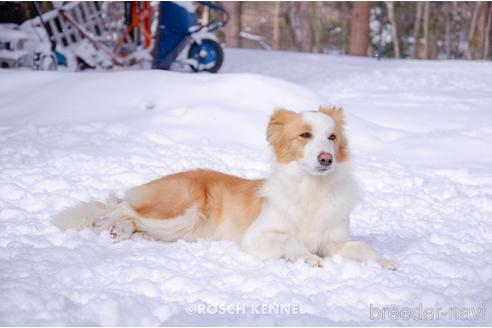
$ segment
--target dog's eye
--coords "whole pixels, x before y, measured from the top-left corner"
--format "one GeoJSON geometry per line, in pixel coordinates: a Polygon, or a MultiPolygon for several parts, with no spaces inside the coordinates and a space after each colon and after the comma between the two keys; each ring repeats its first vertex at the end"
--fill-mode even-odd
{"type": "Polygon", "coordinates": [[[312,134],[308,132],[305,132],[299,135],[299,136],[303,138],[308,139],[312,137],[312,134]]]}
{"type": "Polygon", "coordinates": [[[329,140],[335,140],[336,139],[336,135],[335,134],[331,134],[329,137],[329,140]]]}

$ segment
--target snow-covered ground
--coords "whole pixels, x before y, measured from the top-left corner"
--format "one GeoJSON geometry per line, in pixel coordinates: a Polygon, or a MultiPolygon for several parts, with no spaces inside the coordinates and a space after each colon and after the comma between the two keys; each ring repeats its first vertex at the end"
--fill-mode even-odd
{"type": "Polygon", "coordinates": [[[155,325],[256,324],[260,325],[403,324],[491,325],[492,314],[492,62],[384,60],[248,50],[227,50],[225,68],[218,75],[146,71],[95,73],[37,72],[0,70],[0,325],[155,325]],[[55,212],[89,198],[103,199],[109,191],[123,192],[127,188],[172,172],[203,167],[251,178],[268,176],[271,157],[264,135],[268,116],[277,105],[298,111],[316,109],[320,103],[345,106],[355,172],[366,196],[350,218],[353,238],[369,241],[382,254],[398,262],[398,272],[385,271],[376,265],[326,259],[323,268],[312,268],[300,262],[288,263],[282,260],[259,263],[240,251],[238,246],[228,241],[163,244],[139,239],[112,244],[107,235],[98,236],[90,232],[61,232],[49,223],[55,212]],[[395,319],[381,308],[392,305],[408,308],[417,320],[395,319]],[[433,309],[433,316],[424,317],[423,309],[433,309]]]}

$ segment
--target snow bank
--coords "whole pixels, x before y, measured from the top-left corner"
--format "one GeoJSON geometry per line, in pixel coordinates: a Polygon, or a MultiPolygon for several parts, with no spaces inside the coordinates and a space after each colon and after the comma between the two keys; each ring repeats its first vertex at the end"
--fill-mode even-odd
{"type": "Polygon", "coordinates": [[[274,108],[282,106],[299,109],[317,108],[321,101],[311,92],[289,82],[253,74],[197,75],[158,71],[138,71],[99,73],[71,73],[51,72],[3,71],[0,75],[0,83],[3,87],[0,91],[0,118],[3,122],[16,124],[28,122],[42,125],[68,123],[103,122],[120,122],[137,129],[156,130],[173,129],[166,134],[179,140],[194,138],[201,141],[205,137],[213,141],[228,143],[231,139],[231,134],[235,134],[240,142],[257,144],[264,139],[264,131],[268,117],[274,108]]]}
{"type": "Polygon", "coordinates": [[[0,70],[0,323],[7,325],[72,325],[297,324],[301,325],[358,324],[491,324],[492,284],[492,221],[492,179],[490,145],[492,133],[492,67],[491,63],[390,61],[275,52],[227,50],[224,74],[215,75],[146,71],[107,73],[73,73],[10,71],[0,70]],[[90,232],[60,232],[49,223],[54,213],[66,206],[91,198],[102,199],[111,189],[119,193],[129,187],[169,173],[203,166],[253,179],[268,175],[271,155],[264,140],[268,114],[278,105],[297,110],[316,109],[319,103],[345,106],[356,175],[365,190],[365,197],[351,217],[354,238],[368,241],[382,254],[397,261],[399,269],[393,273],[372,265],[327,258],[321,270],[281,260],[257,263],[230,241],[162,244],[139,239],[112,244],[107,235],[97,236],[90,232]],[[447,309],[451,307],[485,308],[487,316],[476,321],[456,320],[445,316],[429,321],[372,321],[369,309],[393,304],[410,308],[427,307],[447,309]],[[271,306],[283,306],[287,313],[279,314],[271,306]],[[216,313],[225,305],[231,306],[223,313],[216,313]]]}
{"type": "Polygon", "coordinates": [[[248,71],[286,79],[304,86],[316,93],[326,104],[334,104],[345,107],[351,116],[349,122],[354,131],[351,139],[356,146],[363,146],[366,154],[372,152],[376,156],[404,158],[406,162],[419,162],[426,161],[425,165],[467,167],[471,165],[481,168],[492,164],[492,154],[489,150],[492,139],[492,102],[492,66],[491,62],[454,60],[432,61],[373,59],[350,57],[338,57],[295,53],[279,56],[274,52],[262,52],[260,56],[256,50],[229,50],[224,71],[239,71],[247,63],[248,71]]]}

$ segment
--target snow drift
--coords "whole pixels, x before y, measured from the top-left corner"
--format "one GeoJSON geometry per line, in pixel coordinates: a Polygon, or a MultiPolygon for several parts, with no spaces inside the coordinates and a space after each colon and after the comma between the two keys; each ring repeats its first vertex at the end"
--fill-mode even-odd
{"type": "MultiPolygon", "coordinates": [[[[66,73],[56,72],[0,71],[0,323],[7,325],[157,325],[208,324],[409,324],[408,320],[390,321],[372,320],[370,309],[393,305],[410,308],[427,307],[447,309],[451,307],[484,308],[490,312],[492,289],[492,221],[492,154],[489,150],[492,139],[492,64],[455,61],[391,61],[262,51],[228,50],[224,74],[185,74],[151,71],[66,73]],[[251,178],[265,177],[269,172],[271,155],[264,137],[268,116],[275,107],[281,106],[299,111],[317,108],[320,104],[345,106],[355,173],[366,194],[350,219],[354,238],[369,241],[379,253],[398,262],[398,271],[390,272],[373,265],[327,258],[321,270],[281,260],[258,263],[239,250],[238,246],[228,241],[162,244],[136,238],[113,245],[107,235],[98,236],[90,232],[61,232],[49,222],[59,210],[82,201],[101,200],[111,191],[119,193],[130,187],[173,172],[203,167],[251,178]],[[229,304],[231,311],[213,311],[229,304]],[[280,314],[274,306],[288,309],[280,314]],[[264,312],[252,310],[265,305],[264,312]]],[[[413,323],[442,324],[491,324],[490,313],[473,321],[443,316],[413,323]]]]}

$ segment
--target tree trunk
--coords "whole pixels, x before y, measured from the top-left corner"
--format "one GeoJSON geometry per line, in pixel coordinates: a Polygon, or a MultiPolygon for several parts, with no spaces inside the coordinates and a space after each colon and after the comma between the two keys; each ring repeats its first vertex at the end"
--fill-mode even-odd
{"type": "Polygon", "coordinates": [[[272,46],[274,50],[279,50],[280,48],[280,10],[281,2],[279,1],[275,1],[274,6],[273,29],[272,46]]]}
{"type": "Polygon", "coordinates": [[[313,35],[314,43],[314,51],[318,53],[322,52],[321,51],[321,33],[322,27],[318,18],[316,14],[317,12],[317,7],[319,7],[319,2],[315,1],[311,2],[310,1],[311,6],[311,10],[310,14],[311,18],[313,35]]]}
{"type": "Polygon", "coordinates": [[[469,33],[468,38],[470,40],[472,39],[474,34],[476,23],[477,18],[480,7],[480,2],[475,2],[474,4],[474,8],[472,18],[470,25],[469,33]]]}
{"type": "Polygon", "coordinates": [[[450,9],[451,2],[444,2],[443,7],[444,5],[445,23],[445,35],[444,40],[445,40],[444,44],[445,46],[446,57],[448,60],[451,56],[451,24],[453,23],[452,18],[454,16],[455,12],[454,7],[452,12],[450,9]]]}
{"type": "Polygon", "coordinates": [[[491,29],[492,19],[492,4],[491,6],[489,2],[489,8],[485,33],[484,52],[483,59],[486,60],[488,59],[489,48],[490,40],[491,29]]]}
{"type": "Polygon", "coordinates": [[[297,3],[291,1],[287,1],[287,10],[285,15],[286,23],[289,29],[291,35],[292,41],[292,43],[297,50],[299,50],[298,40],[297,29],[297,24],[298,22],[296,21],[297,17],[296,18],[297,6],[296,8],[297,3]]]}
{"type": "Polygon", "coordinates": [[[54,9],[53,4],[49,1],[41,1],[40,4],[40,9],[43,14],[54,9]]]}
{"type": "Polygon", "coordinates": [[[449,53],[448,58],[453,59],[468,57],[466,49],[462,47],[462,40],[464,32],[467,28],[466,23],[466,17],[470,12],[466,9],[470,7],[467,3],[463,3],[455,1],[448,4],[448,9],[447,15],[449,23],[449,27],[446,31],[446,38],[449,43],[449,53]]]}
{"type": "Polygon", "coordinates": [[[225,1],[220,4],[229,12],[230,16],[229,20],[224,29],[225,40],[225,44],[229,47],[241,47],[241,40],[240,36],[241,26],[241,5],[240,1],[225,1]]]}
{"type": "Polygon", "coordinates": [[[312,36],[310,16],[310,2],[306,1],[301,1],[299,5],[299,21],[300,39],[299,37],[301,51],[306,52],[312,52],[312,36]]]}
{"type": "Polygon", "coordinates": [[[395,58],[400,58],[400,52],[398,36],[397,30],[397,26],[394,13],[394,2],[390,1],[385,2],[388,12],[388,18],[390,22],[392,31],[393,45],[393,49],[395,58]]]}
{"type": "Polygon", "coordinates": [[[430,6],[430,2],[425,0],[424,5],[424,15],[423,26],[424,32],[423,30],[424,35],[423,40],[423,58],[428,60],[429,56],[429,26],[430,6]]]}
{"type": "Polygon", "coordinates": [[[350,55],[357,56],[367,56],[367,52],[369,44],[369,26],[370,14],[371,2],[367,1],[358,1],[353,3],[351,26],[350,49],[350,55]]]}
{"type": "Polygon", "coordinates": [[[475,12],[476,10],[476,20],[474,26],[471,27],[473,31],[472,38],[468,41],[471,49],[471,55],[472,59],[483,59],[484,52],[485,48],[485,43],[487,31],[487,19],[489,15],[490,2],[486,1],[481,1],[476,3],[475,12]]]}
{"type": "Polygon", "coordinates": [[[415,21],[413,34],[414,38],[414,47],[412,56],[414,59],[417,58],[418,51],[420,40],[420,28],[422,17],[423,2],[417,0],[416,5],[416,17],[415,21]]]}

